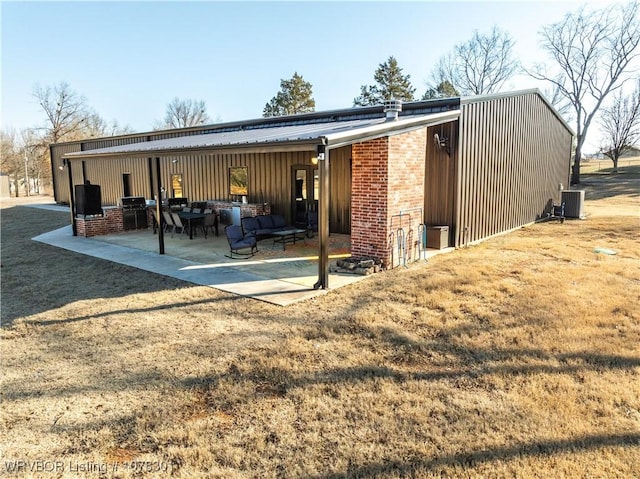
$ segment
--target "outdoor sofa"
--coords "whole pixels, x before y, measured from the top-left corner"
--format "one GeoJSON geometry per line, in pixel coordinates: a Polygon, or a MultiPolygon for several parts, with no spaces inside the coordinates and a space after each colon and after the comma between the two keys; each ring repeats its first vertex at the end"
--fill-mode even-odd
{"type": "Polygon", "coordinates": [[[287,225],[284,216],[276,214],[272,214],[270,215],[261,215],[253,217],[245,217],[241,220],[244,233],[247,235],[254,234],[258,239],[272,236],[274,232],[296,229],[295,226],[287,225]]]}

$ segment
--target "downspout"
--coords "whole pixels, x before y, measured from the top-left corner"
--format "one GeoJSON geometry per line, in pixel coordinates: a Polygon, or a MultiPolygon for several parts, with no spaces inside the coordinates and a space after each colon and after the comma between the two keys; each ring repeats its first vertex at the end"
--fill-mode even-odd
{"type": "Polygon", "coordinates": [[[314,285],[314,289],[329,289],[328,274],[329,253],[328,255],[329,237],[329,175],[330,171],[329,156],[329,150],[326,146],[327,142],[326,137],[321,137],[322,144],[317,146],[317,153],[319,172],[319,192],[318,215],[319,260],[318,280],[314,285]]]}

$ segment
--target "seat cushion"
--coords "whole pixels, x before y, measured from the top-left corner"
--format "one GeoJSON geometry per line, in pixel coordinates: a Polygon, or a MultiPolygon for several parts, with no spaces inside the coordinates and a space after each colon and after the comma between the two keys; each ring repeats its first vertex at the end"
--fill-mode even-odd
{"type": "Polygon", "coordinates": [[[269,215],[264,215],[262,216],[257,216],[256,218],[259,224],[261,229],[266,229],[270,230],[273,229],[273,221],[271,216],[269,215]]]}
{"type": "Polygon", "coordinates": [[[244,230],[245,233],[255,232],[256,230],[260,229],[260,225],[255,217],[244,217],[246,218],[242,218],[242,226],[244,230]]]}
{"type": "Polygon", "coordinates": [[[271,215],[273,224],[273,227],[277,229],[281,229],[287,226],[286,223],[285,218],[281,215],[271,215]]]}

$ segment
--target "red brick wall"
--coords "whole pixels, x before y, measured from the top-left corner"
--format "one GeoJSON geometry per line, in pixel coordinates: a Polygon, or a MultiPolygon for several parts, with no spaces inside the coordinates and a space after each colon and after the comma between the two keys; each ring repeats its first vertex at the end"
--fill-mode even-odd
{"type": "Polygon", "coordinates": [[[122,209],[118,208],[103,208],[104,216],[102,217],[88,218],[76,218],[76,227],[78,236],[89,237],[121,232],[124,231],[122,209]]]}
{"type": "Polygon", "coordinates": [[[418,225],[423,221],[420,212],[424,204],[424,187],[426,136],[426,128],[415,131],[356,144],[352,145],[352,198],[351,243],[352,256],[359,258],[372,257],[381,260],[387,268],[398,264],[398,248],[390,242],[397,237],[399,228],[404,228],[407,240],[407,258],[409,262],[414,257],[415,243],[418,238],[418,225]]]}
{"type": "Polygon", "coordinates": [[[388,156],[389,138],[386,137],[352,145],[351,228],[351,253],[353,257],[360,258],[370,257],[379,259],[383,261],[387,260],[387,250],[388,232],[386,227],[388,220],[387,200],[388,192],[388,156]]]}

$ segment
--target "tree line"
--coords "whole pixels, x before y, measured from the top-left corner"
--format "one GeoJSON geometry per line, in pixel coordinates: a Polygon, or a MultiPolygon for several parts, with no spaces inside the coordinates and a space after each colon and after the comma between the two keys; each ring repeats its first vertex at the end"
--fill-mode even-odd
{"type": "MultiPolygon", "coordinates": [[[[361,86],[359,95],[354,98],[353,106],[379,105],[390,99],[409,101],[494,93],[501,91],[515,74],[524,73],[549,85],[544,94],[563,117],[572,124],[576,134],[571,182],[580,183],[580,162],[585,141],[591,125],[597,121],[603,133],[601,150],[612,159],[616,169],[619,157],[640,138],[640,77],[634,63],[640,56],[639,3],[635,0],[623,5],[618,4],[598,10],[589,10],[585,7],[568,14],[559,22],[545,26],[540,33],[540,44],[550,61],[545,64],[522,66],[514,54],[514,41],[509,33],[495,26],[488,32],[476,32],[466,41],[455,45],[451,51],[441,57],[433,69],[425,93],[418,98],[410,76],[404,73],[394,56],[389,57],[373,72],[374,83],[361,86]],[[631,93],[624,93],[622,86],[633,80],[637,85],[631,93]]],[[[45,117],[44,126],[22,130],[0,132],[2,149],[0,169],[9,176],[16,194],[21,190],[26,194],[37,194],[52,181],[48,144],[59,142],[131,133],[129,127],[106,121],[88,105],[88,101],[63,82],[55,86],[35,87],[33,94],[45,117]]],[[[281,79],[279,92],[264,105],[263,117],[283,116],[315,111],[312,84],[296,71],[290,79],[281,79]]],[[[176,98],[167,104],[165,118],[154,123],[155,130],[203,125],[212,121],[202,100],[176,98]]]]}

